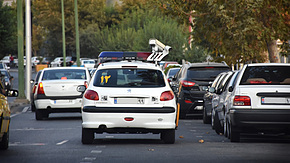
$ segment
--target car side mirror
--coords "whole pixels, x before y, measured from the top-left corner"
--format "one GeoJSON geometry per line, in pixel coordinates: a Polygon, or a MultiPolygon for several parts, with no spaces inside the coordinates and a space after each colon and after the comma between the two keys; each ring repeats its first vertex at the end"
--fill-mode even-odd
{"type": "Polygon", "coordinates": [[[30,82],[32,85],[34,83],[34,79],[31,79],[30,82]]]}
{"type": "Polygon", "coordinates": [[[86,88],[86,86],[84,85],[80,85],[77,87],[77,91],[83,93],[85,92],[86,88]]]}
{"type": "Polygon", "coordinates": [[[18,90],[10,89],[9,91],[8,89],[7,96],[10,97],[18,97],[19,93],[18,90]]]}

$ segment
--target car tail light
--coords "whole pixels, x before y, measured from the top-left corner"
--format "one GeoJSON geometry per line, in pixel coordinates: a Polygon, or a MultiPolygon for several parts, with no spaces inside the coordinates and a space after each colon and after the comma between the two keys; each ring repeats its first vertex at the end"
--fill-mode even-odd
{"type": "Polygon", "coordinates": [[[166,91],[162,93],[160,97],[160,101],[168,101],[173,99],[174,97],[174,95],[172,91],[166,91]]]}
{"type": "Polygon", "coordinates": [[[36,89],[36,85],[34,85],[32,91],[33,95],[35,93],[36,89]]]}
{"type": "Polygon", "coordinates": [[[233,104],[235,106],[251,106],[251,100],[249,96],[235,96],[233,104]]]}
{"type": "Polygon", "coordinates": [[[193,102],[189,100],[185,100],[186,103],[193,103],[193,102]]]}
{"type": "Polygon", "coordinates": [[[86,88],[88,88],[88,84],[87,81],[84,81],[84,84],[86,88]]]}
{"type": "Polygon", "coordinates": [[[41,81],[38,86],[38,89],[37,94],[44,94],[43,83],[41,81]]]}
{"type": "Polygon", "coordinates": [[[98,93],[92,90],[87,90],[84,95],[85,98],[91,100],[97,100],[95,101],[99,100],[99,98],[98,93]]]}
{"type": "Polygon", "coordinates": [[[195,83],[190,81],[182,80],[181,83],[183,87],[191,87],[195,85],[195,83]]]}

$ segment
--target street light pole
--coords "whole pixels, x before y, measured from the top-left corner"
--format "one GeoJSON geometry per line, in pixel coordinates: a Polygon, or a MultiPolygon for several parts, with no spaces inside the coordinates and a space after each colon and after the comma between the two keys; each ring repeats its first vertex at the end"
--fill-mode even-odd
{"type": "Polygon", "coordinates": [[[63,41],[63,66],[66,67],[66,54],[65,39],[65,25],[64,21],[65,23],[64,18],[64,4],[63,0],[61,0],[61,4],[62,14],[62,35],[63,39],[62,37],[63,41]]]}
{"type": "Polygon", "coordinates": [[[75,14],[75,22],[76,38],[76,48],[77,62],[77,66],[80,67],[80,54],[79,39],[79,32],[78,17],[78,11],[77,4],[77,0],[74,0],[75,14]]]}
{"type": "Polygon", "coordinates": [[[26,0],[26,7],[25,5],[26,11],[26,20],[25,24],[26,30],[26,48],[25,46],[26,52],[26,98],[29,102],[30,101],[31,85],[30,81],[31,79],[31,70],[32,72],[31,63],[31,15],[30,0],[26,0]]]}
{"type": "Polygon", "coordinates": [[[19,78],[18,82],[19,98],[25,98],[24,87],[24,71],[23,56],[24,52],[23,45],[23,9],[23,0],[17,0],[17,28],[18,46],[18,78],[19,78]]]}

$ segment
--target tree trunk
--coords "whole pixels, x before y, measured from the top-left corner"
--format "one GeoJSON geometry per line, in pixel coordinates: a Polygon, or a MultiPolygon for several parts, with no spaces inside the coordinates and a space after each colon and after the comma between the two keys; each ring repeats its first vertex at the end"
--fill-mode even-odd
{"type": "Polygon", "coordinates": [[[280,63],[280,58],[278,52],[277,46],[277,42],[276,40],[272,40],[272,41],[267,42],[267,46],[269,57],[270,64],[271,63],[280,63]]]}

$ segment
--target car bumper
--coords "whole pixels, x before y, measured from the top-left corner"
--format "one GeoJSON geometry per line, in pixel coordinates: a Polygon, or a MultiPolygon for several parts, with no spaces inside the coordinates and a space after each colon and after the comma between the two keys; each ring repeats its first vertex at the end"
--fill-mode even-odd
{"type": "Polygon", "coordinates": [[[78,108],[80,112],[80,110],[82,102],[82,98],[78,98],[76,99],[62,99],[58,100],[44,99],[40,99],[34,100],[35,106],[38,109],[69,109],[78,108]]]}
{"type": "Polygon", "coordinates": [[[121,113],[98,113],[86,112],[82,112],[82,121],[83,119],[82,126],[84,128],[98,129],[103,128],[112,129],[117,128],[125,130],[136,129],[145,129],[143,130],[150,129],[175,129],[176,125],[176,113],[121,113]],[[125,120],[125,118],[133,118],[133,120],[129,121],[125,120]]]}
{"type": "Polygon", "coordinates": [[[230,119],[232,126],[234,126],[238,128],[247,128],[266,129],[274,129],[272,130],[281,129],[290,129],[290,109],[261,109],[231,109],[229,115],[230,115],[230,119]]]}

